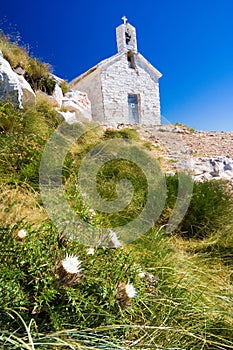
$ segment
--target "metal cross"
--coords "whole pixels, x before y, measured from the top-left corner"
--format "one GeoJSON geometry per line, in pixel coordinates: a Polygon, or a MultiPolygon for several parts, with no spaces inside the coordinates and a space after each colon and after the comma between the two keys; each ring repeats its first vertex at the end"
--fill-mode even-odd
{"type": "Polygon", "coordinates": [[[122,19],[124,21],[124,25],[125,25],[128,19],[126,16],[123,16],[122,19]]]}

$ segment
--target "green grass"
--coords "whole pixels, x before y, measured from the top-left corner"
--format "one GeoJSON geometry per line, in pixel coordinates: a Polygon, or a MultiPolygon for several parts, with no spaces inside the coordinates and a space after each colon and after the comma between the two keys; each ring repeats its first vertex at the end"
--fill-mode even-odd
{"type": "Polygon", "coordinates": [[[15,109],[10,103],[4,102],[6,103],[0,102],[0,171],[1,177],[5,182],[13,184],[21,182],[26,182],[30,185],[38,188],[38,171],[42,150],[49,136],[62,119],[51,106],[50,106],[44,102],[38,104],[34,107],[22,110],[15,109]]]}

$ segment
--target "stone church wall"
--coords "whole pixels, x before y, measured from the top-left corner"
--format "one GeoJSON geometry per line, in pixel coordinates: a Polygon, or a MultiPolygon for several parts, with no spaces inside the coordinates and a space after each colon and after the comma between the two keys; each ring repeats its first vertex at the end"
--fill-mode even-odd
{"type": "Polygon", "coordinates": [[[103,122],[105,121],[104,116],[104,112],[103,99],[101,86],[100,79],[99,70],[97,69],[91,73],[78,82],[75,82],[75,81],[71,84],[71,88],[75,90],[85,91],[88,95],[88,99],[89,98],[91,102],[92,118],[95,121],[103,122]]]}
{"type": "Polygon", "coordinates": [[[136,69],[129,67],[129,63],[127,59],[127,54],[123,54],[119,60],[105,67],[103,67],[100,76],[102,88],[105,116],[105,122],[111,124],[118,122],[121,123],[130,123],[128,116],[128,94],[135,94],[139,95],[139,106],[140,110],[139,115],[140,115],[139,122],[141,124],[160,124],[160,105],[158,79],[154,76],[143,66],[143,62],[137,62],[137,58],[135,56],[136,69]]]}

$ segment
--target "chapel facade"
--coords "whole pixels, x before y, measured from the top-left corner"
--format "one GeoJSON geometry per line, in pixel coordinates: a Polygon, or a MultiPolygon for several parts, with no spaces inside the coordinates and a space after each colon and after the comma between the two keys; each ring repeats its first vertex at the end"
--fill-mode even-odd
{"type": "Polygon", "coordinates": [[[136,28],[127,22],[127,17],[122,17],[124,23],[116,28],[116,37],[118,53],[113,56],[102,61],[78,77],[73,80],[70,84],[71,89],[75,90],[86,91],[91,102],[92,120],[105,124],[114,124],[118,123],[131,124],[157,125],[161,123],[159,87],[159,78],[163,75],[154,67],[138,52],[137,45],[136,28]]]}

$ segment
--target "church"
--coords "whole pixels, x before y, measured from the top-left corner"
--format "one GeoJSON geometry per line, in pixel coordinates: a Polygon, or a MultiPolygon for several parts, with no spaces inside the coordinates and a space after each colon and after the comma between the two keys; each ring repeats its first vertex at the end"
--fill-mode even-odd
{"type": "Polygon", "coordinates": [[[116,28],[117,54],[102,61],[84,73],[73,80],[70,84],[71,89],[83,91],[87,93],[91,103],[92,119],[103,124],[114,124],[118,123],[131,124],[157,125],[161,123],[159,85],[159,78],[163,75],[138,52],[137,45],[136,29],[130,24],[125,16],[121,19],[125,22],[116,28]]]}

